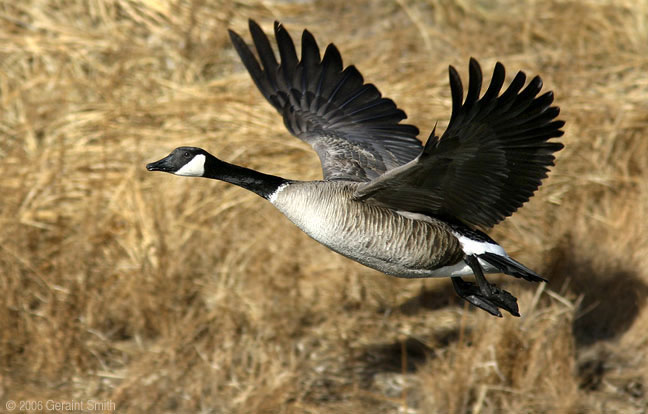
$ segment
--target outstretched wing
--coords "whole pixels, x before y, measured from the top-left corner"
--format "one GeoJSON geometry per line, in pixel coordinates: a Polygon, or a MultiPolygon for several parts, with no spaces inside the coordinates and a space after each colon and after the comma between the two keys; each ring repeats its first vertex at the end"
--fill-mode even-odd
{"type": "Polygon", "coordinates": [[[243,63],[261,92],[283,117],[289,131],[312,146],[320,158],[325,180],[338,180],[368,181],[379,176],[384,172],[414,159],[422,150],[421,142],[417,139],[418,129],[411,125],[399,124],[407,116],[389,99],[383,97],[374,85],[364,83],[362,76],[353,65],[344,69],[339,51],[333,44],[329,44],[322,59],[316,41],[306,29],[302,35],[301,60],[298,60],[294,44],[288,33],[281,24],[275,22],[274,29],[281,62],[278,62],[268,39],[256,22],[249,20],[249,27],[259,60],[254,55],[240,36],[230,30],[230,38],[243,63]]]}
{"type": "Polygon", "coordinates": [[[552,138],[562,136],[564,122],[553,120],[559,115],[559,107],[552,106],[553,96],[551,91],[537,96],[542,87],[542,80],[535,76],[523,90],[526,78],[523,72],[519,72],[504,93],[498,96],[505,79],[505,70],[501,63],[496,64],[491,82],[485,94],[479,99],[482,82],[482,72],[476,60],[471,58],[469,68],[469,85],[466,99],[463,103],[463,88],[458,72],[450,65],[449,72],[453,105],[451,118],[447,129],[440,139],[433,132],[419,157],[407,164],[390,171],[378,178],[359,187],[355,198],[397,209],[455,219],[474,227],[489,228],[513,213],[529,199],[541,184],[554,160],[554,153],[564,147],[561,143],[547,141],[552,138]]]}

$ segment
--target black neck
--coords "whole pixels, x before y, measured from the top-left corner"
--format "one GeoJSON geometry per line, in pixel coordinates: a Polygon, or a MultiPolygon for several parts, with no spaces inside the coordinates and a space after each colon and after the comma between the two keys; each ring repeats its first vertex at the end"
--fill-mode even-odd
{"type": "Polygon", "coordinates": [[[266,174],[247,168],[225,162],[207,154],[207,158],[205,164],[205,171],[203,177],[220,180],[237,185],[253,192],[266,199],[278,189],[276,188],[289,181],[281,177],[266,174]]]}

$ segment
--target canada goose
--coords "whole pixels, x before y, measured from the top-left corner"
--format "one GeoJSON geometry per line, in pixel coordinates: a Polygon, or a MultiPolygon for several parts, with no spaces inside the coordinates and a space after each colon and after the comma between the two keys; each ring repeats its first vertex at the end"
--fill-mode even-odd
{"type": "Polygon", "coordinates": [[[355,66],[344,67],[336,45],[329,44],[322,58],[314,37],[305,29],[302,34],[301,61],[297,56],[293,41],[282,25],[275,21],[274,30],[281,62],[277,61],[268,39],[258,24],[250,19],[249,26],[259,61],[240,36],[229,30],[231,41],[259,90],[283,117],[286,127],[292,134],[310,144],[322,161],[323,181],[298,181],[266,174],[222,161],[200,148],[180,146],[165,158],[147,165],[148,171],[163,171],[178,175],[219,179],[245,188],[268,200],[283,214],[312,238],[345,256],[387,274],[405,278],[450,277],[458,295],[479,308],[501,318],[500,308],[519,317],[516,297],[486,281],[484,273],[503,273],[538,283],[544,279],[507,255],[503,248],[483,232],[513,213],[529,199],[540,185],[562,144],[547,140],[562,136],[564,121],[555,121],[560,109],[552,105],[554,95],[549,91],[539,96],[543,81],[536,75],[523,90],[526,75],[519,71],[508,88],[500,95],[505,78],[504,66],[498,62],[487,90],[481,98],[482,71],[476,60],[470,59],[468,92],[464,102],[462,82],[456,70],[449,66],[452,112],[448,127],[440,138],[432,132],[424,147],[416,137],[420,131],[414,126],[399,123],[407,117],[390,99],[384,98],[373,84],[365,83],[355,66]],[[478,284],[463,281],[460,276],[474,275],[478,284]]]}

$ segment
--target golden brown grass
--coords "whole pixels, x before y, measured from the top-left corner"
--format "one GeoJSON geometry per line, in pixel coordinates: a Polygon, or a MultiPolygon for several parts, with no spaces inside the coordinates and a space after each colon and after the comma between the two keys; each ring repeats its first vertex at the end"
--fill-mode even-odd
{"type": "Polygon", "coordinates": [[[648,305],[648,4],[644,1],[458,1],[294,2],[278,0],[242,2],[119,0],[0,1],[0,340],[0,400],[56,401],[111,400],[117,412],[302,413],[640,413],[648,403],[648,305]],[[226,160],[292,178],[319,178],[319,163],[311,149],[286,133],[280,118],[260,96],[229,45],[226,27],[244,34],[250,16],[269,30],[274,19],[283,21],[295,38],[307,26],[321,43],[336,42],[344,57],[405,110],[426,135],[438,120],[442,131],[451,110],[446,65],[456,65],[465,78],[468,56],[476,56],[488,72],[499,59],[512,74],[517,70],[541,74],[567,121],[564,144],[553,173],[532,201],[492,233],[510,253],[551,280],[549,286],[538,286],[500,276],[496,281],[518,296],[523,317],[498,319],[463,306],[445,280],[396,280],[346,260],[309,239],[260,198],[222,183],[147,173],[143,166],[181,144],[202,146],[226,160]]]}

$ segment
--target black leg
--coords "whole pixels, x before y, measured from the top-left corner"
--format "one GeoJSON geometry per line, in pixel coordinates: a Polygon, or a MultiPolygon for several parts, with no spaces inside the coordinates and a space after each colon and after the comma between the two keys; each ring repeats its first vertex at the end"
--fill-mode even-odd
{"type": "Polygon", "coordinates": [[[479,288],[483,295],[488,297],[492,295],[494,286],[488,283],[484,276],[483,271],[476,257],[472,255],[465,255],[464,261],[468,264],[472,271],[479,286],[479,288]]]}
{"type": "Polygon", "coordinates": [[[483,271],[476,257],[471,255],[467,255],[464,260],[472,269],[478,285],[464,281],[458,277],[452,277],[453,285],[458,295],[474,305],[496,316],[502,316],[498,308],[502,308],[515,316],[520,316],[516,298],[508,292],[498,288],[494,285],[490,284],[485,278],[483,271]]]}

